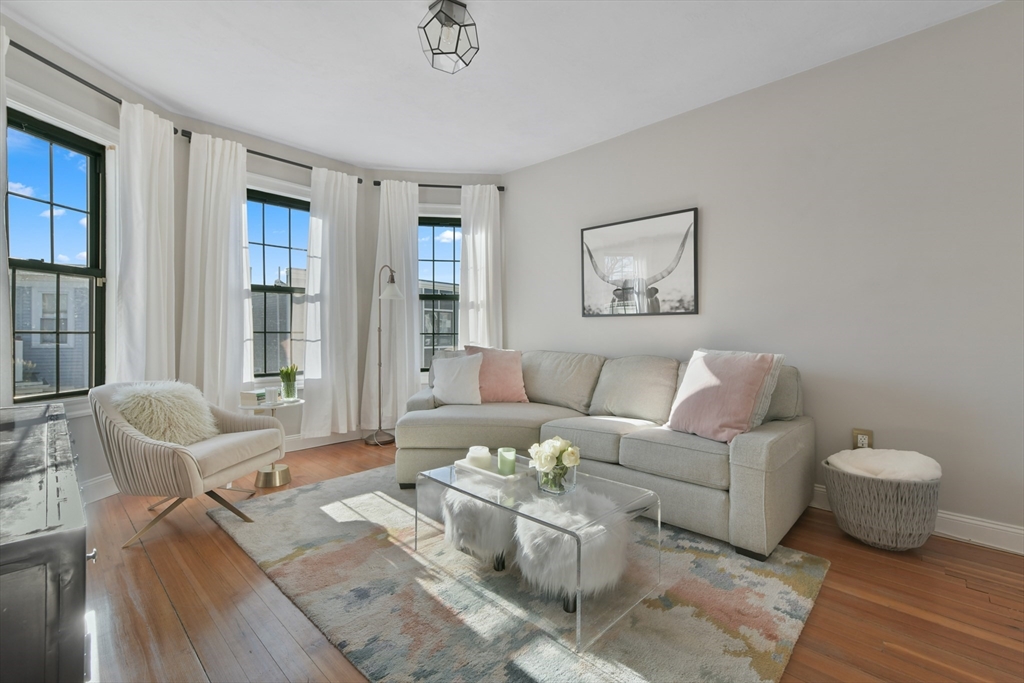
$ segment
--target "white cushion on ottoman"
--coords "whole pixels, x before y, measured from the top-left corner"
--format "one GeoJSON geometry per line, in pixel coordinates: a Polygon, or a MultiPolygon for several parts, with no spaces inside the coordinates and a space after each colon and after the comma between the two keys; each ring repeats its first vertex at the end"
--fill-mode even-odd
{"type": "Polygon", "coordinates": [[[937,461],[918,452],[883,449],[862,448],[841,451],[828,457],[827,461],[838,470],[864,476],[911,481],[933,481],[941,478],[941,467],[937,461]]]}
{"type": "MultiPolygon", "coordinates": [[[[513,513],[491,504],[478,500],[453,489],[447,489],[442,498],[442,514],[445,527],[445,539],[457,547],[466,550],[479,559],[490,562],[499,556],[511,557],[513,542],[513,513]]],[[[500,494],[500,490],[485,480],[469,481],[460,478],[460,486],[477,495],[492,500],[500,494]]]]}
{"type": "MultiPolygon", "coordinates": [[[[575,539],[571,535],[559,532],[522,517],[515,519],[515,533],[517,548],[517,563],[524,578],[534,587],[550,595],[575,596],[577,581],[577,551],[575,539]]],[[[615,586],[624,572],[627,562],[628,531],[624,513],[610,514],[602,523],[586,527],[580,533],[583,543],[581,559],[581,587],[584,594],[597,593],[615,586]]],[[[607,497],[578,489],[564,496],[538,499],[524,503],[520,508],[521,513],[553,523],[563,528],[577,528],[615,509],[616,505],[607,497]]]]}

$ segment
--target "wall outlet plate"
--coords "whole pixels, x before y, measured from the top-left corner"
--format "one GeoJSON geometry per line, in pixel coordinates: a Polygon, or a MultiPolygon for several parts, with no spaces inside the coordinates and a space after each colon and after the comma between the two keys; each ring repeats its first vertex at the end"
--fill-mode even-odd
{"type": "Polygon", "coordinates": [[[865,448],[873,448],[873,431],[871,430],[853,428],[852,432],[853,440],[852,449],[865,448]]]}

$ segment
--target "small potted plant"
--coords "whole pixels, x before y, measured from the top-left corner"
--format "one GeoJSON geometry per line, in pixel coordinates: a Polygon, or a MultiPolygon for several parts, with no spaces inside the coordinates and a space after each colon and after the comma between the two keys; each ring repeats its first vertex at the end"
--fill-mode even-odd
{"type": "Polygon", "coordinates": [[[580,461],[579,449],[566,440],[556,436],[539,444],[534,444],[529,450],[531,458],[530,467],[537,469],[538,485],[541,491],[557,495],[572,491],[576,484],[576,467],[580,461]]]}
{"type": "Polygon", "coordinates": [[[280,374],[282,385],[282,390],[281,394],[283,399],[288,400],[297,399],[296,383],[296,379],[298,368],[294,363],[286,367],[280,369],[280,374]]]}

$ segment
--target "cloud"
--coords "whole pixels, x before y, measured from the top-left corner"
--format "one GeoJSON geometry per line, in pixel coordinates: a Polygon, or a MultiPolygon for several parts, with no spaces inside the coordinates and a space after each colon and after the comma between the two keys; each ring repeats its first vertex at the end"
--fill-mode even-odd
{"type": "Polygon", "coordinates": [[[87,256],[88,256],[86,251],[82,251],[77,254],[76,259],[83,262],[87,260],[87,256]]]}
{"type": "Polygon", "coordinates": [[[88,227],[88,221],[87,217],[83,217],[77,222],[83,227],[88,227]]]}
{"type": "Polygon", "coordinates": [[[8,182],[8,191],[11,192],[26,196],[34,196],[34,188],[18,182],[8,182]]]}
{"type": "Polygon", "coordinates": [[[70,258],[67,256],[63,254],[58,254],[56,258],[56,261],[60,263],[70,263],[70,258]]]}
{"type": "MultiPolygon", "coordinates": [[[[65,214],[66,210],[61,208],[57,208],[52,211],[53,216],[59,217],[65,214]]],[[[40,213],[40,217],[51,217],[51,210],[47,209],[40,213]]]]}
{"type": "Polygon", "coordinates": [[[454,240],[461,240],[462,238],[461,231],[457,232],[449,229],[440,233],[437,237],[437,241],[444,243],[450,243],[454,240]]]}

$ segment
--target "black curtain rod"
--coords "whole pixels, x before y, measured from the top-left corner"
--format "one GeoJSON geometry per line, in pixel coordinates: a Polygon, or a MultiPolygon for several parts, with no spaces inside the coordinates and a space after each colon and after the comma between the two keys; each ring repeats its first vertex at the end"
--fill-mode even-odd
{"type": "Polygon", "coordinates": [[[122,99],[97,86],[28,48],[12,40],[8,43],[14,48],[74,80],[121,105],[122,99]]]}
{"type": "MultiPolygon", "coordinates": [[[[313,167],[308,165],[250,149],[246,149],[247,153],[262,157],[309,170],[313,170],[313,167]]],[[[191,142],[192,131],[186,130],[182,130],[180,134],[191,142]]],[[[357,178],[358,184],[363,184],[363,179],[361,178],[357,178]]]]}
{"type": "MultiPolygon", "coordinates": [[[[418,187],[449,189],[460,189],[464,186],[460,185],[430,184],[419,183],[418,187]]],[[[375,180],[372,184],[376,187],[381,186],[381,180],[375,180]]],[[[506,191],[504,186],[497,186],[497,190],[500,192],[506,191]]]]}

